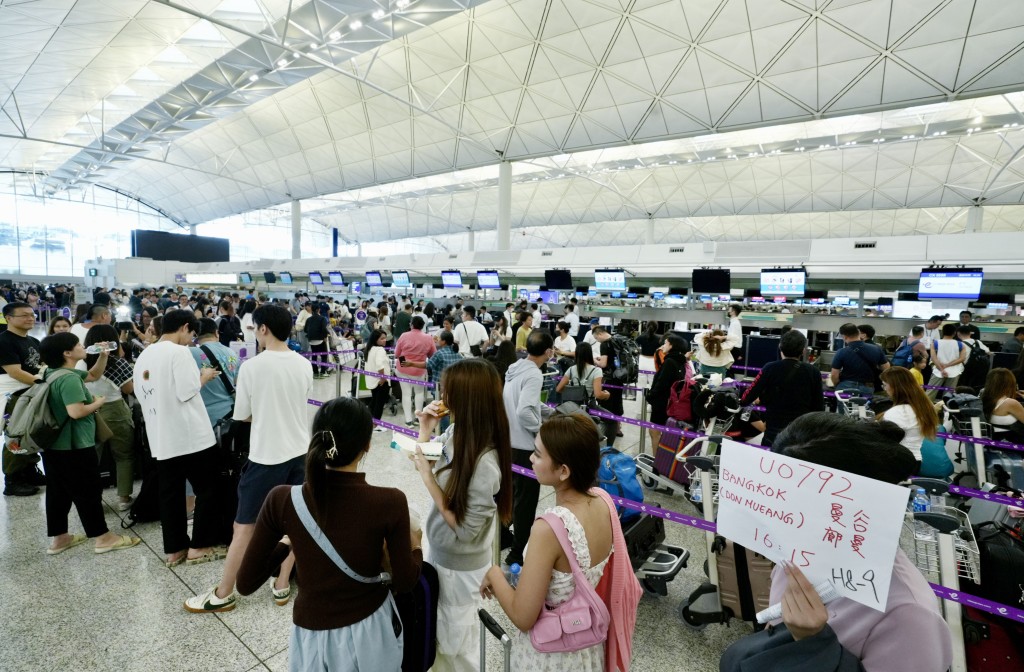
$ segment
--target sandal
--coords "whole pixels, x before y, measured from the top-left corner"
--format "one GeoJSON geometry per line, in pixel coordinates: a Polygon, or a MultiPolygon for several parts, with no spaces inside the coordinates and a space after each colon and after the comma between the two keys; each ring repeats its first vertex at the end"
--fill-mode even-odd
{"type": "Polygon", "coordinates": [[[172,568],[182,564],[186,561],[187,555],[187,550],[173,555],[170,559],[165,559],[165,567],[172,568]]]}
{"type": "Polygon", "coordinates": [[[96,547],[93,551],[97,554],[102,554],[117,550],[126,549],[136,546],[141,542],[141,538],[137,537],[133,537],[126,535],[119,535],[118,542],[110,546],[100,547],[96,547]]]}
{"type": "Polygon", "coordinates": [[[77,533],[72,536],[71,541],[65,545],[57,548],[47,548],[46,553],[48,555],[57,555],[73,547],[81,544],[88,540],[88,537],[83,533],[77,533]]]}
{"type": "Polygon", "coordinates": [[[187,566],[197,565],[226,558],[227,552],[227,547],[215,547],[210,551],[200,556],[187,558],[185,562],[187,566]]]}

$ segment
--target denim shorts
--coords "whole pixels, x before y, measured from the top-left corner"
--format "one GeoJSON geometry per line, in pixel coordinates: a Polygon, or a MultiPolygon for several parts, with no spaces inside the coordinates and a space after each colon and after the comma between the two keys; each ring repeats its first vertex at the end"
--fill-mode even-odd
{"type": "Polygon", "coordinates": [[[266,497],[273,488],[280,485],[300,485],[304,483],[305,475],[305,455],[300,455],[285,462],[274,465],[264,465],[247,460],[242,469],[237,489],[238,499],[238,507],[235,519],[236,524],[255,524],[266,497]]]}

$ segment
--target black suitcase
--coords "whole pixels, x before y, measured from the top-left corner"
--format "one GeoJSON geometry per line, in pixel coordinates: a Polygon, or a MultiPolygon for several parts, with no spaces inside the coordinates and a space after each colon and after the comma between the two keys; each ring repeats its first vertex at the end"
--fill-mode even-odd
{"type": "Polygon", "coordinates": [[[419,580],[410,592],[396,594],[394,598],[403,626],[403,653],[402,672],[425,672],[433,666],[436,654],[437,614],[439,591],[438,575],[434,567],[423,561],[419,580]]]}

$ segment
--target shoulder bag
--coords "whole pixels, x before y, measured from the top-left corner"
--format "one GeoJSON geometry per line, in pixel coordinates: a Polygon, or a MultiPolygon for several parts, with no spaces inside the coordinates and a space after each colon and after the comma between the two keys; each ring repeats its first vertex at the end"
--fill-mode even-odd
{"type": "Polygon", "coordinates": [[[556,606],[544,605],[538,618],[530,632],[531,643],[536,650],[543,653],[569,652],[577,651],[603,643],[607,639],[610,621],[608,608],[589,582],[579,566],[564,524],[556,514],[549,513],[539,517],[547,521],[556,535],[572,569],[575,585],[574,593],[568,601],[556,606]]]}

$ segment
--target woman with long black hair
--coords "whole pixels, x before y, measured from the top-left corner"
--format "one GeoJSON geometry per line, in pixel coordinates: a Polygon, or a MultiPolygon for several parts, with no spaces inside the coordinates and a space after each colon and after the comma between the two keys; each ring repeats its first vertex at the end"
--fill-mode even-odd
{"type": "MultiPolygon", "coordinates": [[[[375,374],[392,375],[391,365],[385,349],[387,334],[381,329],[373,329],[364,349],[364,369],[375,374]]],[[[374,419],[380,420],[385,406],[390,396],[390,383],[386,380],[371,376],[365,376],[365,385],[371,392],[371,412],[374,419]]],[[[377,431],[384,431],[384,427],[376,427],[377,431]]]]}
{"type": "Polygon", "coordinates": [[[372,419],[366,406],[353,398],[336,398],[324,404],[314,417],[306,463],[305,485],[272,488],[263,505],[237,575],[237,591],[246,596],[260,589],[291,550],[303,585],[295,600],[289,650],[289,670],[399,671],[403,656],[402,636],[392,626],[397,614],[388,584],[359,580],[381,576],[386,551],[390,562],[391,588],[399,593],[409,591],[417,581],[422,563],[421,530],[411,530],[407,499],[400,489],[369,485],[359,465],[371,447],[372,419]],[[350,571],[343,570],[314,537],[316,531],[350,571]]]}
{"type": "Polygon", "coordinates": [[[430,562],[437,570],[441,587],[438,611],[437,656],[432,669],[436,672],[478,669],[478,634],[477,609],[482,606],[479,586],[492,562],[492,541],[499,521],[508,525],[512,514],[511,447],[509,421],[503,403],[501,382],[494,367],[480,357],[457,362],[444,369],[441,400],[433,402],[417,415],[420,421],[419,441],[429,441],[441,418],[450,413],[453,422],[438,439],[445,447],[436,463],[429,462],[419,449],[412,457],[432,501],[424,526],[430,549],[430,562]]]}

